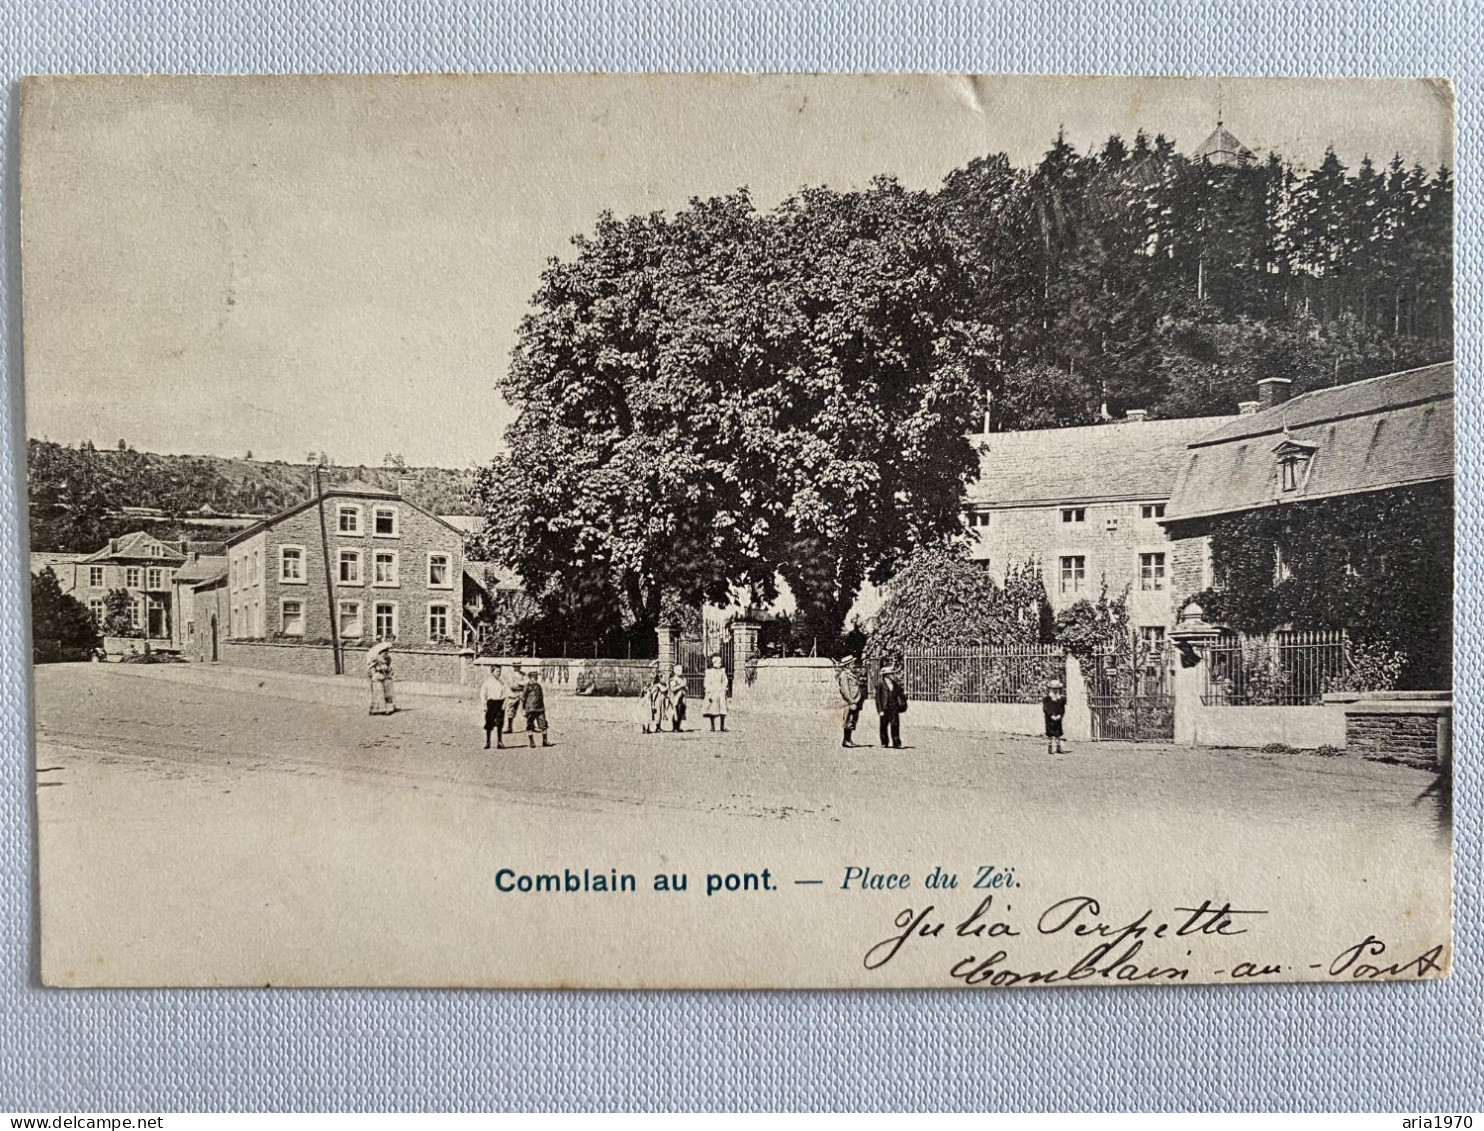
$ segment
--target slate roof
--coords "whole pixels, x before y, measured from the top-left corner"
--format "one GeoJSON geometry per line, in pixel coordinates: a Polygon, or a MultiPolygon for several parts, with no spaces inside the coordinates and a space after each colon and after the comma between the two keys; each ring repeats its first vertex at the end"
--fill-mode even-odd
{"type": "Polygon", "coordinates": [[[1295,501],[1320,499],[1448,479],[1454,475],[1454,364],[1450,362],[1305,393],[1280,405],[1237,419],[1189,445],[1166,514],[1165,523],[1244,511],[1295,501]],[[1275,449],[1285,441],[1313,447],[1314,452],[1299,487],[1284,492],[1275,449]]]}
{"type": "Polygon", "coordinates": [[[203,556],[193,561],[189,561],[175,571],[174,580],[181,583],[197,583],[213,579],[227,569],[227,558],[223,556],[203,556]]]}
{"type": "Polygon", "coordinates": [[[198,591],[224,582],[228,574],[227,560],[223,557],[218,564],[214,566],[209,574],[200,580],[193,583],[191,588],[198,591]]]}
{"type": "Polygon", "coordinates": [[[85,557],[81,561],[94,562],[122,558],[130,558],[174,564],[184,560],[186,556],[170,543],[162,541],[147,533],[138,531],[113,539],[99,550],[85,557]],[[159,544],[164,550],[160,555],[149,555],[147,548],[153,544],[159,544]]]}
{"type": "Polygon", "coordinates": [[[1247,164],[1255,159],[1255,155],[1219,122],[1216,128],[1195,150],[1193,156],[1195,160],[1217,165],[1247,164]]]}
{"type": "Polygon", "coordinates": [[[1106,501],[1163,500],[1169,498],[1189,443],[1236,418],[1222,416],[1143,421],[989,434],[984,440],[988,450],[981,454],[979,477],[966,486],[966,503],[982,508],[1060,505],[1106,501]]]}

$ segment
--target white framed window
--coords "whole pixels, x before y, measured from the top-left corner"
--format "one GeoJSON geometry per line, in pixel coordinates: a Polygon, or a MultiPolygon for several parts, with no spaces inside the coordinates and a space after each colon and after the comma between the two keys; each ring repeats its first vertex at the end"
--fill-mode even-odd
{"type": "Polygon", "coordinates": [[[261,549],[256,549],[253,553],[250,576],[250,583],[256,585],[262,576],[261,563],[261,549]]]}
{"type": "Polygon", "coordinates": [[[158,557],[162,556],[162,549],[160,545],[156,544],[152,544],[148,546],[148,554],[152,557],[158,557]]]}
{"type": "Polygon", "coordinates": [[[986,527],[990,525],[990,513],[987,511],[968,511],[966,514],[967,525],[971,528],[986,527]]]}
{"type": "Polygon", "coordinates": [[[1164,517],[1165,513],[1165,503],[1147,503],[1141,505],[1141,517],[1146,520],[1159,519],[1164,517]]]}
{"type": "Polygon", "coordinates": [[[362,614],[362,607],[360,602],[354,601],[342,601],[338,603],[339,619],[339,632],[341,637],[358,638],[363,635],[362,614]]]}
{"type": "Polygon", "coordinates": [[[1160,591],[1166,588],[1166,555],[1162,552],[1139,554],[1140,572],[1140,589],[1144,591],[1160,591]]]}
{"type": "Polygon", "coordinates": [[[1059,564],[1060,592],[1065,593],[1074,593],[1082,591],[1085,585],[1086,575],[1086,560],[1084,555],[1060,556],[1059,564]]]}
{"type": "Polygon", "coordinates": [[[91,598],[88,602],[89,611],[93,617],[95,623],[101,626],[106,615],[106,605],[104,599],[100,598],[91,598]]]}
{"type": "Polygon", "coordinates": [[[428,606],[428,635],[430,640],[450,638],[450,609],[447,604],[439,603],[433,603],[428,606]]]}
{"type": "Polygon", "coordinates": [[[102,566],[89,566],[89,586],[95,588],[101,588],[105,586],[105,568],[102,566]]]}
{"type": "Polygon", "coordinates": [[[397,506],[379,505],[373,508],[373,527],[372,532],[375,537],[399,537],[399,519],[397,506]]]}
{"type": "Polygon", "coordinates": [[[348,549],[341,549],[339,553],[338,578],[340,583],[358,585],[363,583],[362,570],[362,556],[360,550],[348,549]]]}
{"type": "Polygon", "coordinates": [[[344,535],[358,535],[362,533],[362,513],[360,505],[350,504],[338,504],[337,509],[337,532],[344,535]]]}
{"type": "Polygon", "coordinates": [[[288,584],[304,584],[306,580],[304,547],[299,545],[286,544],[279,547],[279,581],[288,584]]]}
{"type": "Polygon", "coordinates": [[[162,590],[165,586],[165,572],[162,568],[156,567],[150,567],[147,571],[147,587],[149,590],[156,591],[162,590]]]}
{"type": "Polygon", "coordinates": [[[283,599],[281,605],[280,631],[285,635],[294,636],[304,636],[304,603],[298,599],[283,599]]]}
{"type": "Polygon", "coordinates": [[[376,587],[395,587],[399,585],[399,555],[397,550],[379,550],[374,552],[372,585],[376,587]]]}
{"type": "Polygon", "coordinates": [[[1072,508],[1063,508],[1061,512],[1061,521],[1064,523],[1081,523],[1085,522],[1086,516],[1086,507],[1074,507],[1072,508]]]}
{"type": "Polygon", "coordinates": [[[253,603],[253,635],[257,638],[261,638],[265,635],[262,603],[260,599],[255,599],[253,603]]]}
{"type": "Polygon", "coordinates": [[[444,553],[428,553],[427,583],[430,588],[439,589],[450,589],[454,586],[451,568],[451,555],[444,553]]]}
{"type": "Polygon", "coordinates": [[[395,602],[377,602],[374,606],[374,614],[373,627],[375,638],[379,640],[394,639],[397,634],[397,613],[398,607],[395,602]]]}
{"type": "Polygon", "coordinates": [[[125,574],[125,588],[141,588],[143,579],[143,571],[142,567],[126,567],[125,574]]]}
{"type": "Polygon", "coordinates": [[[143,625],[145,614],[145,602],[143,597],[139,597],[130,602],[130,617],[131,625],[135,628],[139,628],[143,625]]]}

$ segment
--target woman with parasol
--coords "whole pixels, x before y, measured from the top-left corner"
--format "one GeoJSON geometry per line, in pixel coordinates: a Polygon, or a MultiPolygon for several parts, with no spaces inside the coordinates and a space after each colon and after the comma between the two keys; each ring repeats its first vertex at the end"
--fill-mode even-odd
{"type": "Polygon", "coordinates": [[[371,687],[370,715],[392,714],[396,711],[393,695],[393,681],[391,656],[392,642],[384,641],[373,646],[367,654],[366,660],[371,687]]]}

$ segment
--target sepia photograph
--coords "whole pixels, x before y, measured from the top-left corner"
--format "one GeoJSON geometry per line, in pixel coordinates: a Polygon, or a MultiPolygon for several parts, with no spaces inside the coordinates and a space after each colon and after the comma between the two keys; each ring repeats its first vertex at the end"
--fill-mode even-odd
{"type": "Polygon", "coordinates": [[[20,93],[21,250],[41,978],[47,986],[341,986],[623,988],[973,988],[1414,981],[1451,969],[1454,530],[1454,87],[1444,79],[671,74],[27,78],[20,93]]]}

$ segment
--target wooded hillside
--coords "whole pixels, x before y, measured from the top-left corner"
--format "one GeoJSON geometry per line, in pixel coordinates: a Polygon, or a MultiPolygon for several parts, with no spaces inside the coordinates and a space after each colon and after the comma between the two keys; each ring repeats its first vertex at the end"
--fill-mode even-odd
{"type": "MultiPolygon", "coordinates": [[[[163,537],[221,538],[231,532],[190,522],[204,506],[219,514],[272,514],[311,497],[312,464],[139,452],[127,447],[102,450],[88,443],[77,448],[35,439],[28,442],[28,488],[31,510],[31,549],[41,551],[76,552],[95,550],[110,537],[141,528],[163,537]],[[143,520],[117,513],[124,507],[156,508],[165,513],[160,520],[143,520]]],[[[468,496],[474,472],[432,467],[323,465],[322,474],[326,486],[358,479],[383,489],[402,490],[405,497],[438,514],[469,513],[473,508],[468,496]]]]}

